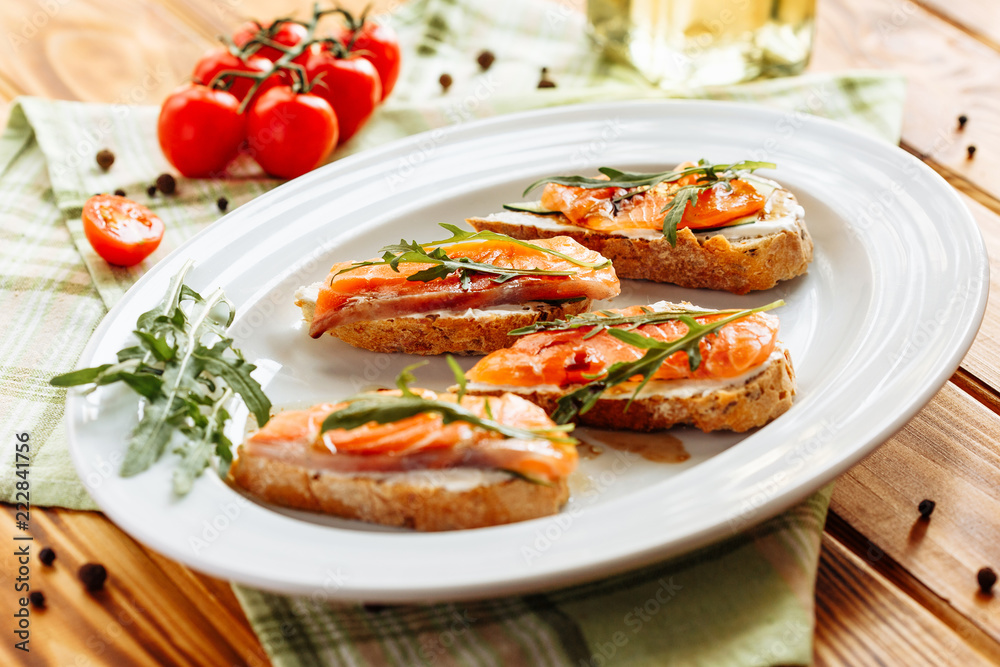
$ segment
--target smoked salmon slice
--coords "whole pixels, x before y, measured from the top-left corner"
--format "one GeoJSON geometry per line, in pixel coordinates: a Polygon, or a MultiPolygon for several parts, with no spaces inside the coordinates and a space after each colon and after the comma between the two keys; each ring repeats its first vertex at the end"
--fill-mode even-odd
{"type": "MultiPolygon", "coordinates": [[[[321,425],[328,415],[344,407],[346,403],[322,403],[306,409],[281,412],[272,417],[267,424],[244,442],[242,452],[249,456],[263,456],[309,469],[346,473],[386,473],[419,470],[442,470],[464,467],[492,470],[505,470],[530,478],[553,482],[570,474],[577,465],[577,452],[571,440],[555,441],[540,437],[531,439],[511,438],[460,421],[444,424],[440,414],[427,412],[384,424],[371,422],[350,430],[334,429],[321,434],[321,425]]],[[[478,416],[521,429],[556,433],[556,426],[541,408],[512,393],[497,397],[463,396],[460,405],[478,416]]],[[[458,395],[414,389],[422,398],[458,403],[458,395]]],[[[381,392],[396,395],[401,392],[381,392]]]]}
{"type": "MultiPolygon", "coordinates": [[[[660,183],[650,189],[610,187],[606,188],[588,188],[550,183],[545,185],[541,198],[542,206],[548,210],[559,211],[575,225],[602,231],[626,229],[662,229],[666,210],[681,188],[697,184],[698,176],[690,173],[675,181],[660,183]]],[[[696,200],[688,205],[677,227],[695,229],[720,227],[763,211],[767,199],[746,180],[736,178],[726,183],[719,183],[700,192],[696,200]]],[[[676,166],[675,171],[698,166],[689,162],[676,166]]]]}
{"type": "Polygon", "coordinates": [[[377,259],[367,266],[349,263],[335,264],[319,292],[309,334],[316,339],[331,328],[366,320],[375,320],[440,310],[478,309],[508,304],[521,304],[533,301],[559,301],[575,299],[607,299],[619,294],[620,284],[611,263],[597,252],[586,248],[569,237],[559,236],[530,242],[536,249],[513,239],[472,240],[440,246],[450,261],[467,261],[498,267],[497,272],[475,271],[426,280],[416,275],[437,266],[426,262],[399,262],[395,268],[377,259]],[[522,270],[542,270],[544,274],[505,276],[497,274],[504,268],[522,270]]]}
{"type": "MultiPolygon", "coordinates": [[[[511,347],[493,352],[479,361],[466,375],[470,382],[513,387],[535,387],[543,385],[562,387],[588,383],[605,375],[612,365],[618,362],[633,362],[643,357],[645,351],[613,337],[605,330],[587,338],[592,326],[576,329],[556,331],[543,331],[523,336],[511,347]]],[[[775,349],[779,327],[778,318],[768,313],[758,312],[726,324],[718,332],[705,335],[698,344],[702,359],[696,370],[691,370],[687,354],[683,351],[672,354],[652,376],[653,380],[700,379],[723,379],[737,377],[764,363],[775,349]]],[[[687,325],[677,320],[639,325],[634,331],[648,337],[665,342],[677,340],[687,333],[687,325]]],[[[643,307],[637,307],[600,311],[600,314],[632,316],[644,314],[643,307]]],[[[707,323],[724,317],[730,313],[712,313],[694,317],[696,322],[707,323]]]]}

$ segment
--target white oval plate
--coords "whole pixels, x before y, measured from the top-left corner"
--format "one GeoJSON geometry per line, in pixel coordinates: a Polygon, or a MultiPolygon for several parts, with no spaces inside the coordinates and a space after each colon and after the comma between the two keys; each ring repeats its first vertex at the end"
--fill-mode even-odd
{"type": "MultiPolygon", "coordinates": [[[[976,224],[952,188],[922,163],[899,149],[827,121],[758,107],[721,103],[678,101],[574,106],[507,116],[419,135],[329,165],[271,191],[228,215],[161,262],[137,283],[103,321],[80,360],[80,367],[107,362],[126,344],[138,315],[160,300],[169,279],[189,257],[198,262],[187,282],[202,293],[221,286],[238,308],[233,333],[275,405],[337,399],[374,384],[387,385],[414,357],[363,352],[332,339],[308,339],[292,301],[295,288],[323,278],[332,262],[371,257],[386,242],[437,237],[435,224],[493,212],[504,202],[519,201],[525,185],[548,174],[589,172],[603,165],[651,172],[693,157],[719,162],[764,158],[780,165],[773,175],[801,199],[817,251],[808,275],[744,297],[627,280],[615,305],[685,299],[711,307],[752,306],[783,298],[782,333],[797,369],[800,390],[793,409],[766,427],[744,436],[675,430],[692,456],[685,464],[667,465],[612,451],[581,464],[569,506],[558,516],[499,527],[435,534],[395,531],[267,506],[245,498],[209,472],[186,498],[173,499],[170,490],[171,455],[143,474],[125,480],[117,475],[127,433],[136,419],[136,399],[125,389],[105,388],[86,396],[71,392],[66,407],[72,457],[93,498],[122,529],[159,552],[211,575],[278,592],[392,603],[464,599],[522,592],[576,583],[671,556],[742,530],[793,505],[859,461],[910,419],[939,389],[958,365],[974,338],[986,306],[988,259],[976,224]]],[[[452,382],[441,359],[418,372],[422,385],[440,389],[452,382]]]]}

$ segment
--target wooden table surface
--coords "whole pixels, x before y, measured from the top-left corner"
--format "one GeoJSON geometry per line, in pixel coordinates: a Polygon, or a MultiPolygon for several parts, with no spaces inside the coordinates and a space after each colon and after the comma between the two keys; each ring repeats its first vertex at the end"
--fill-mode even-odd
{"type": "MultiPolygon", "coordinates": [[[[1000,240],[1000,4],[995,0],[820,0],[813,72],[875,67],[903,72],[909,83],[901,146],[927,163],[958,190],[980,224],[992,260],[991,302],[980,334],[959,370],[925,409],[887,443],[838,480],[824,539],[817,589],[816,665],[1000,665],[1000,599],[977,593],[976,572],[986,564],[1000,570],[1000,240]],[[938,503],[930,523],[917,522],[917,503],[927,497],[938,503]],[[963,132],[955,128],[960,113],[970,118],[963,132]],[[978,147],[974,160],[965,158],[968,145],[978,147]]],[[[45,580],[50,609],[32,616],[32,660],[39,665],[267,665],[268,661],[227,584],[196,573],[141,546],[98,513],[35,509],[30,517],[36,544],[55,547],[59,565],[45,580]],[[96,598],[83,594],[73,572],[87,560],[105,563],[115,582],[96,598]]],[[[195,60],[217,37],[248,16],[271,17],[309,6],[305,0],[51,0],[10,0],[0,3],[0,22],[6,34],[0,47],[0,119],[5,118],[8,101],[21,94],[105,102],[155,103],[187,76],[195,60]]],[[[8,638],[0,643],[0,662],[17,665],[23,658],[8,638]]],[[[2,575],[17,571],[11,554],[4,550],[2,575]]],[[[13,530],[13,516],[1,530],[13,530]]]]}

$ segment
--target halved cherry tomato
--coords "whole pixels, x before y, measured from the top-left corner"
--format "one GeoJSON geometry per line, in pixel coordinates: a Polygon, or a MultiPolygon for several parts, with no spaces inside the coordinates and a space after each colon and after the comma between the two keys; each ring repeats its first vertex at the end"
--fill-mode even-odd
{"type": "MultiPolygon", "coordinates": [[[[232,70],[254,74],[266,72],[271,68],[272,62],[266,58],[256,55],[249,56],[244,60],[232,55],[226,47],[217,47],[206,52],[197,63],[192,75],[195,82],[208,86],[220,72],[232,70]]],[[[234,76],[231,84],[227,90],[239,100],[243,100],[254,84],[253,80],[249,78],[234,76]]],[[[277,75],[265,79],[257,91],[258,95],[279,83],[277,75]]]]}
{"type": "Polygon", "coordinates": [[[160,243],[165,229],[162,220],[146,207],[123,197],[112,195],[95,195],[85,203],[82,214],[83,226],[86,238],[97,253],[110,264],[121,266],[131,266],[137,264],[154,252],[160,243]]]}
{"type": "MultiPolygon", "coordinates": [[[[232,35],[232,40],[235,45],[241,48],[263,31],[265,37],[271,41],[290,48],[300,43],[306,38],[308,33],[306,28],[298,23],[283,21],[276,27],[272,29],[272,23],[261,24],[254,21],[247,21],[238,28],[232,35]]],[[[277,48],[268,46],[262,46],[254,53],[275,62],[285,54],[277,48]]],[[[305,59],[300,56],[292,61],[302,64],[305,59]]]]}
{"type": "Polygon", "coordinates": [[[249,142],[249,152],[265,171],[272,176],[289,179],[297,177],[317,167],[336,145],[338,136],[338,122],[331,106],[322,98],[309,93],[297,94],[288,86],[279,86],[268,91],[253,104],[247,113],[247,130],[249,142]]]}
{"type": "Polygon", "coordinates": [[[238,112],[240,103],[235,96],[228,92],[209,88],[198,84],[186,84],[173,92],[163,104],[158,121],[158,135],[160,146],[169,162],[186,177],[205,177],[222,172],[237,154],[246,135],[244,115],[238,112]]]}
{"type": "Polygon", "coordinates": [[[350,51],[370,61],[378,72],[382,88],[381,99],[384,100],[392,91],[400,74],[400,60],[401,54],[397,36],[391,27],[365,20],[357,30],[344,29],[340,36],[342,42],[350,51]]]}
{"type": "Polygon", "coordinates": [[[339,128],[339,143],[345,143],[366,123],[381,100],[382,90],[378,73],[371,61],[358,57],[338,58],[328,51],[321,51],[311,55],[306,66],[307,76],[310,82],[314,83],[311,93],[324,99],[330,104],[336,114],[339,128]]]}
{"type": "Polygon", "coordinates": [[[766,200],[750,183],[735,178],[730,183],[731,189],[727,189],[724,184],[718,184],[699,193],[696,203],[687,207],[679,227],[689,227],[695,229],[721,226],[740,218],[760,211],[766,200]]]}

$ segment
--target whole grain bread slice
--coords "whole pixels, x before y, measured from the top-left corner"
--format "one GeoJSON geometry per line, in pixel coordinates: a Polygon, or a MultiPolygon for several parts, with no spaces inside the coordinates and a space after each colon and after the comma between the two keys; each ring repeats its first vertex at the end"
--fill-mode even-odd
{"type": "MultiPolygon", "coordinates": [[[[719,234],[700,239],[688,228],[678,230],[676,247],[661,236],[638,238],[575,226],[562,215],[537,215],[522,212],[506,211],[485,217],[468,218],[467,222],[478,231],[486,230],[502,233],[521,240],[568,236],[611,260],[619,278],[638,279],[669,283],[691,288],[708,288],[740,294],[772,288],[780,281],[790,279],[805,273],[813,255],[813,243],[801,216],[796,216],[794,228],[756,237],[739,238],[731,240],[719,234]]],[[[794,211],[802,211],[788,192],[786,205],[794,211]]]]}
{"type": "Polygon", "coordinates": [[[411,528],[422,531],[442,531],[486,527],[537,518],[557,513],[570,496],[565,477],[550,486],[529,482],[504,473],[500,480],[461,490],[452,490],[442,484],[395,481],[390,474],[376,477],[362,475],[354,476],[308,469],[295,464],[262,456],[249,456],[241,453],[233,463],[229,473],[230,480],[261,500],[283,506],[390,526],[411,528]]]}
{"type": "MultiPolygon", "coordinates": [[[[628,405],[627,397],[631,395],[626,384],[612,388],[620,391],[617,398],[602,398],[588,411],[575,419],[578,424],[601,428],[640,431],[656,431],[683,424],[692,425],[706,432],[721,430],[740,432],[765,425],[791,408],[795,394],[795,375],[788,349],[781,348],[781,353],[773,356],[759,374],[729,386],[689,396],[677,396],[650,394],[641,396],[628,405]]],[[[534,390],[527,388],[519,391],[512,387],[493,390],[482,384],[469,384],[469,394],[498,395],[508,392],[515,393],[538,405],[551,414],[562,396],[579,387],[572,386],[555,390],[534,390]]]]}
{"type": "MultiPolygon", "coordinates": [[[[553,305],[540,302],[531,302],[513,307],[521,310],[482,310],[468,314],[458,311],[376,320],[367,320],[339,326],[329,330],[329,334],[359,348],[384,353],[398,352],[422,355],[454,354],[459,355],[482,355],[511,345],[517,339],[507,334],[512,330],[539,322],[565,318],[588,310],[591,302],[588,298],[580,301],[553,305]]],[[[316,303],[299,297],[295,304],[300,307],[307,322],[312,322],[316,303]]]]}

